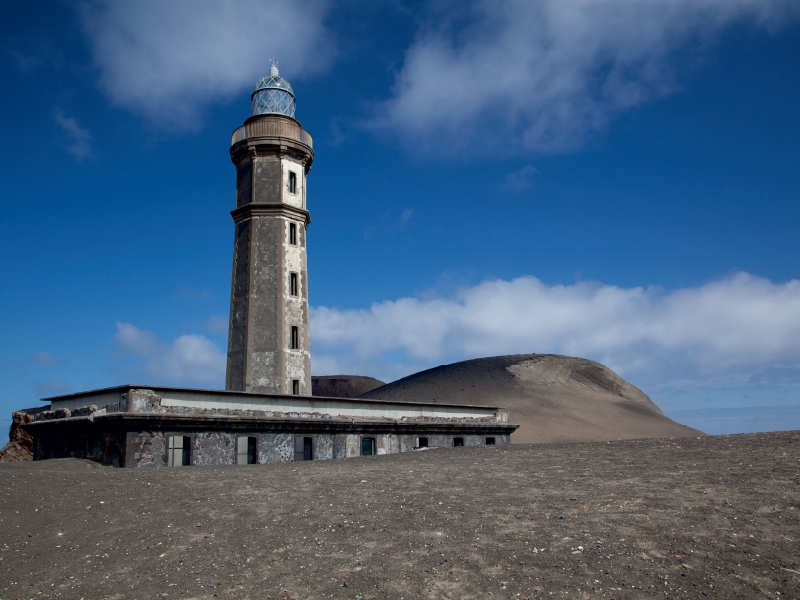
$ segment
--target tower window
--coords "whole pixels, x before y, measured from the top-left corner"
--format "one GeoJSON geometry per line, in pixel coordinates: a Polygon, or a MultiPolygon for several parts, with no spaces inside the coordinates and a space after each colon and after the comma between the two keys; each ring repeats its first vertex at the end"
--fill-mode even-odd
{"type": "Polygon", "coordinates": [[[191,463],[191,438],[188,436],[173,435],[168,437],[168,466],[189,466],[191,463]]]}
{"type": "Polygon", "coordinates": [[[297,245],[297,229],[295,223],[289,223],[289,243],[292,245],[297,245]]]}
{"type": "Polygon", "coordinates": [[[495,445],[496,441],[495,442],[495,437],[487,437],[486,440],[486,445],[495,445]]]}
{"type": "Polygon", "coordinates": [[[464,445],[464,438],[462,437],[454,437],[453,442],[453,446],[456,447],[463,447],[464,445]]]}
{"type": "Polygon", "coordinates": [[[292,381],[292,394],[295,395],[299,395],[300,391],[300,387],[299,380],[295,379],[293,380],[292,381]]]}
{"type": "Polygon", "coordinates": [[[298,296],[298,280],[297,273],[292,272],[290,275],[290,295],[294,296],[298,296]]]}
{"type": "Polygon", "coordinates": [[[293,194],[294,194],[298,191],[296,189],[297,185],[297,180],[296,175],[295,173],[290,171],[289,174],[289,192],[293,194]]]}
{"type": "Polygon", "coordinates": [[[237,438],[237,451],[236,464],[257,464],[257,437],[241,436],[237,438]]]}
{"type": "Polygon", "coordinates": [[[299,330],[297,326],[291,326],[291,332],[290,349],[299,349],[299,330]]]}

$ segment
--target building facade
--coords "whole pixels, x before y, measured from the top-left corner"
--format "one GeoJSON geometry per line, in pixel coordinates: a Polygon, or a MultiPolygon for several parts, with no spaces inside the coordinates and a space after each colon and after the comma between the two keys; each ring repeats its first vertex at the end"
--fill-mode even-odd
{"type": "Polygon", "coordinates": [[[517,425],[509,424],[507,414],[497,407],[315,397],[128,385],[50,398],[49,410],[35,414],[34,421],[23,426],[34,438],[34,460],[71,457],[87,458],[122,467],[175,466],[237,464],[263,464],[275,462],[334,459],[407,452],[428,448],[507,444],[517,425]]]}

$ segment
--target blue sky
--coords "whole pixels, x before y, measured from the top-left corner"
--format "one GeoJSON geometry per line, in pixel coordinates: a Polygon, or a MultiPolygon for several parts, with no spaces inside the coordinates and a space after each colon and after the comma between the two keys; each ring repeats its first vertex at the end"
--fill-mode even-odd
{"type": "Polygon", "coordinates": [[[223,387],[233,233],[234,170],[228,156],[229,135],[249,114],[249,93],[274,54],[298,97],[297,117],[315,138],[315,162],[309,177],[309,261],[313,373],[364,373],[387,381],[439,364],[498,354],[549,352],[587,357],[605,363],[648,393],[671,416],[712,433],[800,428],[800,115],[800,11],[795,2],[775,0],[619,0],[325,1],[308,2],[31,2],[5,6],[0,24],[0,67],[2,71],[0,169],[0,426],[7,426],[11,409],[37,404],[43,396],[128,382],[223,387]]]}

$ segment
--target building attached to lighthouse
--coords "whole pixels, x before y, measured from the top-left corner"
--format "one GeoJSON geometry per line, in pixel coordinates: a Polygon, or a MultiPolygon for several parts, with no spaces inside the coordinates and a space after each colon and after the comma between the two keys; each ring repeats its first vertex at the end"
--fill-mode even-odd
{"type": "Polygon", "coordinates": [[[308,313],[308,288],[306,232],[311,219],[306,204],[306,179],[313,160],[312,138],[294,118],[295,96],[289,83],[280,76],[274,62],[268,76],[259,80],[252,95],[252,115],[233,133],[230,154],[236,169],[236,207],[231,213],[235,222],[235,233],[226,380],[226,390],[278,394],[311,395],[308,313]]]}

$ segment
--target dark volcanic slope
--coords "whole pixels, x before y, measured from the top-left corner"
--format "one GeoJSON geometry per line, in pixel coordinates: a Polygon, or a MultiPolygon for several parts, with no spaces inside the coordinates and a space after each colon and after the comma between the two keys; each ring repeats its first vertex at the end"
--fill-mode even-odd
{"type": "Polygon", "coordinates": [[[86,468],[74,459],[0,465],[0,598],[129,599],[197,598],[282,599],[492,599],[800,598],[799,432],[772,434],[586,443],[467,447],[342,460],[245,466],[138,469],[86,468]]]}
{"type": "Polygon", "coordinates": [[[371,377],[352,375],[334,375],[330,376],[312,376],[312,396],[318,396],[348,398],[353,398],[385,385],[386,383],[371,377]]]}
{"type": "Polygon", "coordinates": [[[640,390],[601,364],[585,359],[553,355],[528,354],[475,359],[423,371],[366,393],[362,397],[385,400],[400,399],[446,403],[481,404],[495,404],[508,408],[512,422],[520,425],[520,429],[511,436],[514,443],[528,443],[607,440],[702,435],[699,431],[679,424],[664,416],[660,409],[640,390]]]}

